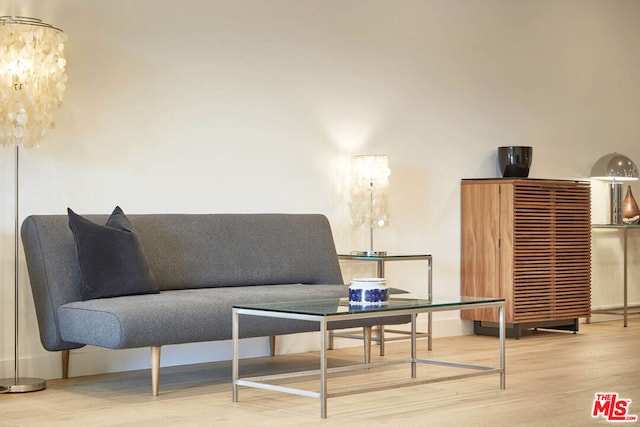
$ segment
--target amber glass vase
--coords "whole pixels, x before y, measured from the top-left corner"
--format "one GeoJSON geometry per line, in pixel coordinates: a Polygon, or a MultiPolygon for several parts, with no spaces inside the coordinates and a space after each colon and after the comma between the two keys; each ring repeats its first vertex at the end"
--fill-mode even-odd
{"type": "Polygon", "coordinates": [[[623,222],[626,224],[638,224],[640,220],[640,210],[636,201],[633,196],[632,191],[629,185],[623,202],[623,222]]]}

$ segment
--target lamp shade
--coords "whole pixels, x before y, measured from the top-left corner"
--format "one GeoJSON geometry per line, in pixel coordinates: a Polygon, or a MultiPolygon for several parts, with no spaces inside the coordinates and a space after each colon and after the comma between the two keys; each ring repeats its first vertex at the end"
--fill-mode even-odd
{"type": "Polygon", "coordinates": [[[54,126],[54,114],[61,105],[67,81],[64,47],[65,35],[61,30],[34,18],[15,16],[0,16],[0,145],[19,145],[27,147],[37,145],[47,130],[54,126]]]}
{"type": "Polygon", "coordinates": [[[609,181],[629,181],[638,180],[640,175],[637,167],[631,159],[622,154],[614,152],[601,157],[593,166],[591,172],[591,178],[593,179],[609,181]]]}
{"type": "Polygon", "coordinates": [[[350,212],[353,223],[357,226],[361,225],[374,228],[384,227],[388,222],[388,194],[390,170],[388,164],[388,157],[384,155],[361,155],[352,157],[351,191],[350,212]]]}

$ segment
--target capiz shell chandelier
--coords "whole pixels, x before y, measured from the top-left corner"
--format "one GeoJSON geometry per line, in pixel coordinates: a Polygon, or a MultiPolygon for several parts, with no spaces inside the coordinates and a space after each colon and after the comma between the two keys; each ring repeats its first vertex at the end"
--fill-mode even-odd
{"type": "Polygon", "coordinates": [[[43,22],[39,19],[17,16],[0,16],[0,145],[19,145],[27,147],[36,146],[45,133],[54,126],[54,115],[62,103],[67,81],[64,45],[66,36],[61,30],[43,22]]]}

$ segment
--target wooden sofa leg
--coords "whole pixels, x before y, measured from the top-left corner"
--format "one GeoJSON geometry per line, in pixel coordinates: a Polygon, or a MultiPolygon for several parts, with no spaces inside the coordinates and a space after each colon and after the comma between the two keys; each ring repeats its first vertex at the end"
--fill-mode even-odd
{"type": "Polygon", "coordinates": [[[70,350],[62,350],[61,354],[62,358],[62,379],[68,379],[69,370],[69,366],[70,350]]]}
{"type": "Polygon", "coordinates": [[[158,396],[159,386],[160,361],[161,346],[152,346],[151,349],[151,357],[152,379],[152,396],[158,396]]]}
{"type": "Polygon", "coordinates": [[[366,364],[367,364],[371,362],[371,351],[372,331],[372,327],[370,326],[364,326],[363,329],[364,354],[364,359],[366,364]]]}
{"type": "Polygon", "coordinates": [[[276,337],[275,335],[271,335],[270,338],[270,356],[275,356],[276,346],[276,337]]]}
{"type": "Polygon", "coordinates": [[[384,356],[385,354],[385,340],[384,329],[384,325],[380,325],[378,328],[378,334],[380,350],[380,356],[384,356]]]}

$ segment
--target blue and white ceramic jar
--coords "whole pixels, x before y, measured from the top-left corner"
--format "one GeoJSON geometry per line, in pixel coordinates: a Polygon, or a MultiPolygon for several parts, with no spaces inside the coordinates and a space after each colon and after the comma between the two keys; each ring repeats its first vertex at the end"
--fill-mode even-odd
{"type": "Polygon", "coordinates": [[[357,305],[379,305],[388,303],[389,299],[389,291],[384,278],[358,278],[351,281],[349,288],[349,298],[350,304],[357,305]]]}

